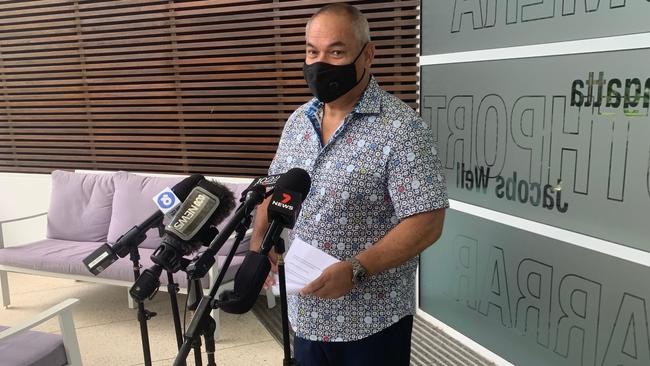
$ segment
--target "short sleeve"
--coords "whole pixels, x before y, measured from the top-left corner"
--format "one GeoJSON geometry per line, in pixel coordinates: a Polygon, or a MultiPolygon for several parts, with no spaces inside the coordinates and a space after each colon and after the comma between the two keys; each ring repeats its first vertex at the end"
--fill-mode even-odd
{"type": "Polygon", "coordinates": [[[283,169],[279,161],[279,160],[277,152],[273,159],[269,167],[268,171],[268,175],[274,175],[284,173],[287,169],[283,169]]]}
{"type": "Polygon", "coordinates": [[[299,108],[291,114],[284,126],[278,146],[276,153],[269,167],[268,171],[268,175],[283,174],[291,168],[282,162],[286,155],[285,150],[287,150],[287,135],[289,130],[294,127],[295,122],[298,117],[300,112],[302,108],[299,108]]]}
{"type": "Polygon", "coordinates": [[[437,148],[430,130],[419,119],[405,124],[396,130],[394,143],[391,147],[390,156],[387,167],[388,177],[388,190],[397,217],[402,219],[415,214],[449,207],[445,177],[438,154],[437,148]]]}

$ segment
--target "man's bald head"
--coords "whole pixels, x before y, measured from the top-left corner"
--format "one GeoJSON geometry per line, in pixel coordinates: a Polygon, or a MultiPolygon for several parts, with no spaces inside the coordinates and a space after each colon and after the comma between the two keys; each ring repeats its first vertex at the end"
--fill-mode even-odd
{"type": "Polygon", "coordinates": [[[359,47],[361,47],[370,41],[370,34],[368,22],[366,18],[356,7],[343,3],[332,4],[327,5],[318,10],[308,21],[306,27],[306,33],[308,33],[312,21],[321,15],[326,15],[324,14],[346,17],[353,28],[358,42],[359,42],[359,47]]]}

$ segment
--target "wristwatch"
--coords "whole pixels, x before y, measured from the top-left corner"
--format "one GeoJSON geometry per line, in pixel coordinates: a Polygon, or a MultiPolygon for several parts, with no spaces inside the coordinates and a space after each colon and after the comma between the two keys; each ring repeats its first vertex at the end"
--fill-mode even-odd
{"type": "Polygon", "coordinates": [[[367,270],[362,265],[357,258],[353,257],[346,260],[351,263],[352,267],[352,281],[354,285],[357,285],[363,282],[368,276],[367,270]]]}

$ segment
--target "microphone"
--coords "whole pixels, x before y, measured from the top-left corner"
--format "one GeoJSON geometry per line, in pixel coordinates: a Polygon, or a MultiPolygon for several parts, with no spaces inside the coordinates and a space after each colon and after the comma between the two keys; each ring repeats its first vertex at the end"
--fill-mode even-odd
{"type": "Polygon", "coordinates": [[[268,208],[268,216],[270,225],[263,240],[260,253],[249,251],[234,278],[234,289],[222,292],[219,298],[220,308],[227,313],[240,314],[248,312],[253,306],[270,271],[271,265],[267,255],[279,238],[283,228],[293,228],[301,207],[302,202],[307,195],[311,185],[311,180],[307,172],[299,168],[293,168],[278,179],[275,190],[268,208]]]}
{"type": "Polygon", "coordinates": [[[283,174],[278,174],[274,175],[270,175],[268,176],[255,178],[251,183],[244,191],[241,196],[245,196],[247,192],[256,187],[261,186],[265,188],[274,188],[282,175],[283,174]]]}
{"type": "Polygon", "coordinates": [[[160,285],[159,278],[163,269],[171,273],[175,273],[182,268],[184,263],[189,261],[183,257],[197,250],[200,246],[210,242],[217,234],[216,226],[227,217],[234,206],[234,198],[232,192],[222,185],[218,183],[203,179],[198,184],[190,193],[172,220],[166,227],[160,246],[154,251],[150,257],[154,264],[151,268],[145,270],[135,282],[129,291],[132,297],[138,301],[142,301],[153,296],[160,285]]]}
{"type": "Polygon", "coordinates": [[[218,183],[206,180],[202,180],[190,193],[187,199],[181,206],[174,218],[165,228],[165,234],[162,239],[161,245],[151,254],[151,260],[165,269],[173,273],[180,269],[180,259],[185,256],[197,250],[202,245],[209,243],[218,232],[215,227],[227,217],[234,207],[234,198],[232,192],[222,185],[218,183]]]}
{"type": "Polygon", "coordinates": [[[301,207],[302,202],[307,195],[311,185],[311,178],[305,170],[298,168],[292,168],[279,179],[277,184],[267,211],[269,221],[272,225],[276,222],[284,227],[291,229],[293,228],[301,207]]]}
{"type": "Polygon", "coordinates": [[[247,200],[249,200],[251,192],[256,195],[258,192],[262,192],[266,195],[267,189],[273,189],[277,183],[278,179],[283,175],[281,174],[267,176],[254,178],[247,188],[242,191],[240,198],[240,202],[243,203],[247,200]]]}
{"type": "MultiPolygon", "coordinates": [[[[119,258],[122,258],[129,254],[131,248],[139,245],[146,237],[146,232],[153,227],[160,226],[164,217],[164,212],[157,211],[140,224],[135,226],[124,234],[113,244],[105,243],[82,260],[84,264],[93,275],[97,275],[107,268],[119,258]]],[[[192,188],[205,178],[199,174],[193,174],[176,184],[171,190],[181,201],[185,200],[192,188]]],[[[164,197],[165,200],[174,200],[170,194],[164,197]]],[[[169,204],[173,206],[173,201],[169,204]]],[[[159,207],[164,208],[163,206],[159,205],[159,207]]],[[[164,196],[159,194],[158,196],[164,196]]]]}

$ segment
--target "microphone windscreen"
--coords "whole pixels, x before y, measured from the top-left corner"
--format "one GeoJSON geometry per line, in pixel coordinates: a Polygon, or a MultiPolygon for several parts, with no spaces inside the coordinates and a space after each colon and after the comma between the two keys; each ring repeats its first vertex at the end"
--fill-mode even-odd
{"type": "Polygon", "coordinates": [[[215,180],[206,180],[200,181],[199,186],[201,186],[219,198],[219,206],[209,221],[214,225],[217,225],[227,218],[235,206],[235,199],[233,193],[225,186],[215,180]]]}
{"type": "Polygon", "coordinates": [[[166,228],[163,243],[171,244],[176,243],[175,247],[183,248],[179,254],[186,255],[199,249],[200,245],[208,245],[217,234],[216,226],[227,217],[235,206],[235,199],[231,191],[223,185],[203,178],[190,193],[171,223],[166,228]]]}
{"type": "Polygon", "coordinates": [[[311,179],[308,173],[304,170],[300,168],[292,168],[281,176],[278,180],[276,184],[276,190],[280,190],[284,189],[293,191],[301,194],[302,198],[305,198],[310,189],[311,183],[311,179]]]}
{"type": "Polygon", "coordinates": [[[249,251],[246,256],[235,276],[234,283],[234,289],[231,291],[226,291],[222,292],[219,298],[219,306],[223,311],[233,314],[242,314],[248,312],[254,305],[269,273],[271,266],[268,256],[257,252],[249,251]]]}
{"type": "Polygon", "coordinates": [[[187,177],[172,187],[171,189],[174,193],[181,201],[185,201],[187,197],[194,187],[198,185],[202,180],[205,180],[204,176],[200,174],[194,174],[188,177],[187,177]]]}

